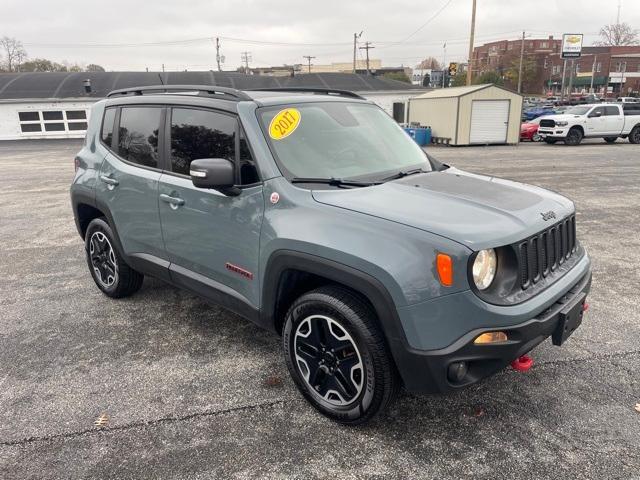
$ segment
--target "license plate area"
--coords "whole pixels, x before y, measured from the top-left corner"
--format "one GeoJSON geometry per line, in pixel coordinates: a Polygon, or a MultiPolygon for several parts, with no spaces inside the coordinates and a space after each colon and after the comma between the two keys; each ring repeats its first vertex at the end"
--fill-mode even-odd
{"type": "Polygon", "coordinates": [[[582,293],[572,302],[560,311],[558,324],[552,336],[552,341],[554,345],[561,346],[574,331],[579,327],[582,322],[584,311],[584,305],[586,294],[582,293]]]}

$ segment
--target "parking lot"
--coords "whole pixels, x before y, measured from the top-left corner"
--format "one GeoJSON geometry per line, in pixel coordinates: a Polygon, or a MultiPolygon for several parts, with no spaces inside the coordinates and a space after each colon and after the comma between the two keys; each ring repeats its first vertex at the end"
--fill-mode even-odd
{"type": "Polygon", "coordinates": [[[73,175],[73,157],[80,145],[78,141],[0,142],[0,478],[439,478],[640,478],[640,413],[633,408],[640,400],[640,148],[620,140],[612,146],[596,140],[577,146],[534,144],[498,147],[428,147],[437,158],[456,167],[543,186],[569,196],[577,203],[578,235],[593,259],[594,280],[586,322],[561,349],[546,342],[531,353],[536,362],[532,370],[521,374],[509,369],[472,388],[445,396],[401,396],[388,413],[367,426],[355,428],[340,427],[316,413],[295,391],[281,356],[280,339],[227,312],[149,277],[137,295],[116,302],[101,294],[90,277],[69,204],[68,187],[73,175]],[[109,419],[104,429],[93,425],[102,413],[109,419]]]}

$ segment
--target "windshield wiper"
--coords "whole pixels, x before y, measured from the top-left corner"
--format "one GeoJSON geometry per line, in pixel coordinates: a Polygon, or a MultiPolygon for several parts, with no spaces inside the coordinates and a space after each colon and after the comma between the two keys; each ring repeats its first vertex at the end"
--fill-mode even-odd
{"type": "Polygon", "coordinates": [[[394,174],[389,176],[382,179],[381,182],[384,182],[397,179],[416,174],[423,173],[428,173],[430,172],[421,168],[415,168],[417,169],[413,169],[404,171],[400,171],[394,174]]]}
{"type": "Polygon", "coordinates": [[[378,185],[383,182],[369,182],[349,180],[345,180],[337,178],[313,178],[295,177],[290,180],[292,184],[293,183],[310,183],[325,184],[333,186],[347,186],[362,187],[369,186],[378,185]]]}

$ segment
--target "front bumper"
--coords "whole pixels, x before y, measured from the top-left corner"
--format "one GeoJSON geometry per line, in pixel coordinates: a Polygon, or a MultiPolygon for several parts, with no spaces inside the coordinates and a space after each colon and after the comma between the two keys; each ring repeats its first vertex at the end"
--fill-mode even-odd
{"type": "Polygon", "coordinates": [[[579,301],[583,303],[586,295],[590,291],[592,274],[589,267],[586,272],[542,309],[524,321],[515,324],[501,325],[498,321],[493,325],[475,329],[466,333],[451,344],[443,348],[430,350],[419,350],[411,347],[405,348],[400,357],[399,367],[407,390],[416,393],[439,393],[455,390],[472,384],[495,373],[509,365],[514,360],[530,351],[539,344],[554,334],[559,323],[562,310],[569,304],[579,301]],[[478,345],[472,343],[480,334],[497,330],[505,332],[509,340],[500,344],[478,345]],[[466,362],[467,372],[462,379],[453,382],[448,376],[449,367],[456,362],[466,362]]]}
{"type": "Polygon", "coordinates": [[[569,128],[565,127],[556,127],[552,128],[548,127],[540,128],[539,127],[538,132],[542,138],[550,137],[551,138],[563,138],[567,136],[569,128]]]}

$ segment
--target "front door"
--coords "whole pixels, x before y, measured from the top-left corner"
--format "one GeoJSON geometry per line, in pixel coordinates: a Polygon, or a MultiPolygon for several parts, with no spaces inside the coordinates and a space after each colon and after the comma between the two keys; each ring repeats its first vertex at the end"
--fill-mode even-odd
{"type": "Polygon", "coordinates": [[[161,231],[157,197],[158,183],[161,173],[159,157],[159,134],[163,116],[163,108],[151,106],[125,107],[118,108],[108,108],[105,113],[104,125],[118,125],[111,134],[103,135],[103,141],[109,149],[102,165],[96,190],[96,200],[105,205],[110,213],[125,254],[130,255],[140,254],[153,256],[159,259],[166,259],[161,231]]]}
{"type": "Polygon", "coordinates": [[[592,136],[605,135],[610,132],[608,132],[607,122],[605,114],[605,106],[599,106],[592,109],[587,116],[585,136],[592,136]]]}
{"type": "Polygon", "coordinates": [[[170,136],[167,157],[167,169],[160,178],[158,195],[162,232],[170,263],[171,276],[175,281],[197,290],[204,288],[218,290],[247,302],[257,309],[259,294],[258,268],[259,262],[259,238],[264,209],[263,192],[249,151],[241,137],[238,119],[233,115],[212,110],[181,107],[175,107],[167,112],[170,136]],[[195,188],[189,176],[190,161],[203,158],[225,158],[236,162],[239,196],[228,196],[215,190],[195,188]]]}

